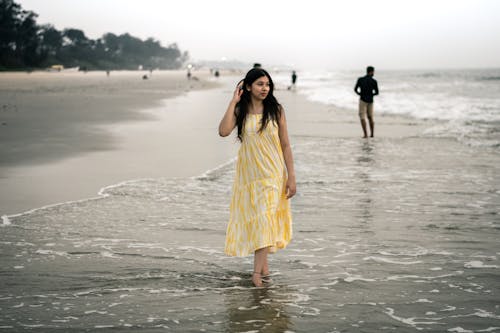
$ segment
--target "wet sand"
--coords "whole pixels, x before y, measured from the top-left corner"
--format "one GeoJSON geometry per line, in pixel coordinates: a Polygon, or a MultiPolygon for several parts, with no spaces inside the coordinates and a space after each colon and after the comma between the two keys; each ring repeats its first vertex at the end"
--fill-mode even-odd
{"type": "MultiPolygon", "coordinates": [[[[74,73],[0,73],[0,97],[2,104],[0,135],[0,215],[19,213],[37,207],[96,196],[102,187],[128,180],[141,178],[194,176],[225,162],[235,155],[238,146],[233,139],[218,140],[217,131],[218,122],[231,96],[230,86],[238,77],[225,77],[215,80],[206,73],[198,72],[194,74],[199,80],[187,80],[184,71],[154,72],[148,80],[141,80],[142,72],[112,72],[108,78],[104,72],[74,73]],[[170,98],[190,91],[216,87],[218,83],[226,86],[217,91],[210,90],[174,101],[170,98]]],[[[312,103],[299,94],[277,86],[276,95],[285,107],[289,121],[290,134],[304,136],[312,134],[328,137],[359,137],[361,131],[356,114],[351,111],[336,110],[318,103],[312,103]]],[[[396,117],[377,117],[376,131],[383,137],[399,137],[413,135],[422,129],[422,122],[396,117]]]]}
{"type": "Polygon", "coordinates": [[[193,91],[170,99],[147,111],[155,120],[122,123],[107,130],[118,139],[113,150],[86,154],[36,168],[52,171],[54,182],[81,165],[73,177],[60,182],[63,189],[82,187],[97,169],[108,185],[100,198],[57,205],[6,218],[0,224],[0,276],[3,283],[0,287],[0,327],[17,333],[32,328],[40,331],[81,330],[157,332],[166,330],[188,332],[203,330],[209,332],[386,332],[488,332],[498,330],[499,279],[498,204],[500,196],[499,175],[500,156],[494,151],[465,145],[453,138],[432,137],[424,132],[436,123],[405,118],[376,116],[376,139],[362,139],[356,111],[337,109],[309,102],[298,93],[280,89],[275,93],[286,109],[295,160],[298,191],[292,202],[294,236],[288,248],[269,257],[273,283],[261,289],[253,287],[250,281],[253,257],[238,258],[225,256],[223,251],[234,165],[238,143],[232,138],[219,138],[216,130],[238,78],[222,77],[219,88],[193,91]],[[116,185],[115,176],[131,181],[116,185]],[[97,162],[100,168],[84,168],[97,162]]]}
{"type": "MultiPolygon", "coordinates": [[[[175,140],[183,127],[168,125],[176,122],[165,121],[167,128],[157,128],[164,123],[157,121],[160,116],[169,112],[163,100],[195,90],[209,89],[218,85],[206,72],[194,72],[195,79],[187,80],[184,71],[156,71],[152,73],[131,71],[115,71],[108,78],[105,72],[68,72],[0,73],[0,173],[0,215],[17,213],[40,206],[95,196],[101,187],[129,179],[170,175],[175,176],[187,175],[169,156],[169,148],[178,146],[175,140]],[[143,73],[149,74],[149,79],[142,80],[143,73]],[[156,136],[152,138],[153,127],[156,136]]],[[[204,164],[195,170],[203,170],[208,165],[204,164]]]]}

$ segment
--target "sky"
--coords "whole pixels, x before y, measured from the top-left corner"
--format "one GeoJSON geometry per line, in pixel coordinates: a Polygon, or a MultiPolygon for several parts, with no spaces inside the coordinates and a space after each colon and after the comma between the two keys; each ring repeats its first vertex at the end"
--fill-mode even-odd
{"type": "Polygon", "coordinates": [[[108,32],[119,34],[127,32],[142,39],[152,37],[165,45],[176,43],[182,51],[188,51],[193,60],[216,60],[227,59],[273,66],[285,66],[300,69],[354,69],[363,68],[370,64],[380,69],[481,68],[500,67],[500,1],[494,0],[301,0],[255,0],[251,1],[225,0],[141,0],[16,0],[23,8],[38,13],[38,24],[52,23],[57,29],[74,28],[83,30],[89,38],[97,38],[108,32]]]}

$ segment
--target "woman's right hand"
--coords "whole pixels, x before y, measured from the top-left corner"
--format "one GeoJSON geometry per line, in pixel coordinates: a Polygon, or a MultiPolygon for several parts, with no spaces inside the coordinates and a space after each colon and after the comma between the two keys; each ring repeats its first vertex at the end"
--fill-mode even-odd
{"type": "Polygon", "coordinates": [[[237,85],[237,86],[233,94],[232,102],[233,101],[236,105],[241,99],[241,97],[243,93],[243,80],[241,80],[237,85]]]}

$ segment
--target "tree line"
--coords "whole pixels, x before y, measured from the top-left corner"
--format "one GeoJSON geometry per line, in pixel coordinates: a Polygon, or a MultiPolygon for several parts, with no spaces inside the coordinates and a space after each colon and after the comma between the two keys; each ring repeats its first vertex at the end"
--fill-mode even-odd
{"type": "Polygon", "coordinates": [[[136,69],[140,66],[151,69],[179,69],[189,56],[187,52],[181,52],[175,43],[163,48],[160,42],[152,38],[142,40],[127,33],[119,35],[108,33],[95,40],[88,38],[82,30],[70,28],[59,31],[52,24],[38,25],[36,21],[38,15],[32,11],[22,9],[14,0],[0,0],[0,70],[19,70],[41,68],[46,68],[55,65],[62,65],[66,67],[78,67],[90,70],[98,69],[103,70],[136,69]]]}

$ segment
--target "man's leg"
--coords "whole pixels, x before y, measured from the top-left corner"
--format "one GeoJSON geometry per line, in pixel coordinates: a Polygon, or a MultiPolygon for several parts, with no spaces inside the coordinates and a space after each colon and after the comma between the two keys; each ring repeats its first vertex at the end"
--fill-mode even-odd
{"type": "Polygon", "coordinates": [[[367,106],[367,113],[370,127],[371,137],[374,137],[374,125],[373,108],[373,103],[369,103],[367,106]]]}
{"type": "Polygon", "coordinates": [[[362,128],[363,130],[364,135],[363,138],[367,138],[368,137],[367,132],[367,130],[366,119],[362,119],[364,118],[360,119],[362,128]]]}
{"type": "Polygon", "coordinates": [[[367,138],[368,136],[367,134],[366,121],[367,105],[368,104],[361,100],[359,100],[359,115],[362,129],[363,129],[364,134],[363,138],[367,138]]]}
{"type": "MultiPolygon", "coordinates": [[[[374,122],[373,117],[368,117],[371,134],[370,137],[374,137],[374,122]]],[[[366,136],[366,132],[365,130],[365,134],[366,136]]]]}

